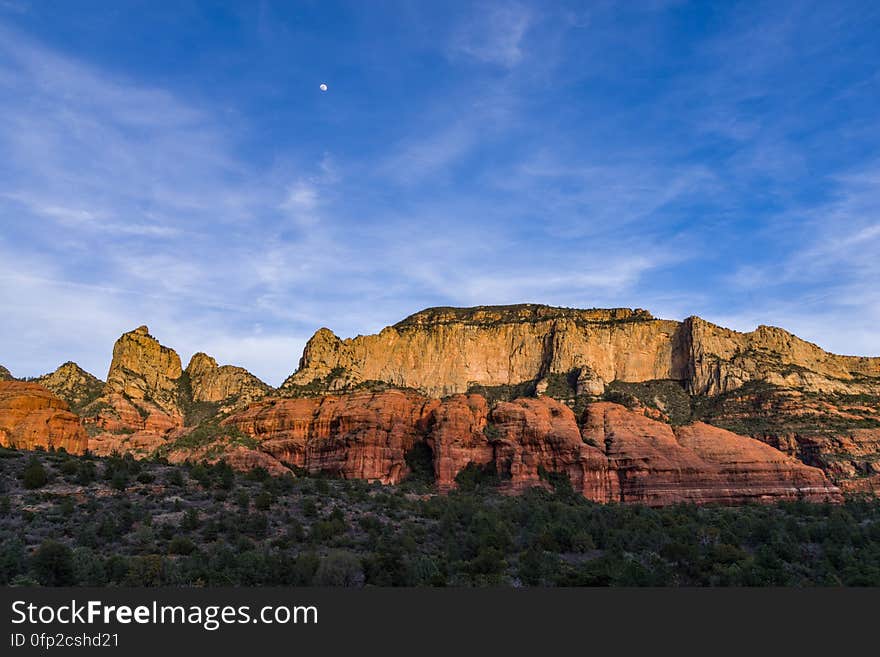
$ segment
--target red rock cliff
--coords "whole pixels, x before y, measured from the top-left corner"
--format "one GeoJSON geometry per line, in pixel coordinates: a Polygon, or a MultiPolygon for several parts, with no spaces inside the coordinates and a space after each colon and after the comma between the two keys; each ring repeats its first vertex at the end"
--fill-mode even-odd
{"type": "Polygon", "coordinates": [[[356,478],[397,484],[407,475],[406,454],[424,434],[430,409],[439,402],[414,394],[394,390],[381,393],[358,393],[340,397],[330,396],[306,399],[281,399],[259,402],[223,422],[261,441],[261,449],[281,461],[315,473],[322,472],[345,478],[356,478]]]}
{"type": "Polygon", "coordinates": [[[840,491],[831,485],[821,470],[808,466],[759,441],[701,423],[675,428],[615,404],[599,403],[588,406],[583,417],[582,430],[584,438],[603,446],[610,466],[617,474],[620,484],[620,499],[625,502],[638,502],[655,505],[683,502],[710,503],[728,503],[801,498],[816,501],[840,501],[840,491]]]}
{"type": "Polygon", "coordinates": [[[762,501],[783,499],[840,500],[840,493],[819,469],[808,466],[759,441],[700,423],[676,429],[615,404],[599,403],[588,406],[580,429],[571,408],[550,398],[531,398],[498,403],[492,410],[480,395],[456,395],[436,401],[410,392],[392,391],[299,399],[268,399],[224,421],[259,441],[259,449],[279,461],[314,472],[393,483],[401,482],[409,472],[405,456],[421,440],[431,447],[436,481],[441,493],[454,489],[456,475],[469,464],[494,464],[507,492],[518,492],[532,486],[547,486],[547,473],[565,473],[576,491],[597,502],[619,501],[651,504],[762,501]]]}
{"type": "Polygon", "coordinates": [[[14,381],[2,381],[0,385],[0,445],[22,449],[51,448],[63,448],[71,453],[78,454],[85,452],[88,446],[88,438],[78,416],[69,411],[68,404],[39,384],[14,381]]]}

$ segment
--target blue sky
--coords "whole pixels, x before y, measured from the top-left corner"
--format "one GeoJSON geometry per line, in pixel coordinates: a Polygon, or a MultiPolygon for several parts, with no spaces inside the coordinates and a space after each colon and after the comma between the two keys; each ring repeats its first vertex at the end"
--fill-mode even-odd
{"type": "Polygon", "coordinates": [[[372,332],[426,306],[535,302],[579,307],[632,306],[676,320],[694,314],[740,330],[778,324],[835,352],[880,356],[880,4],[874,2],[346,2],[41,2],[0,0],[0,360],[18,376],[41,374],[70,358],[103,377],[116,336],[141,324],[187,359],[197,349],[243,366],[275,385],[295,369],[305,341],[321,325],[344,337],[372,332]]]}

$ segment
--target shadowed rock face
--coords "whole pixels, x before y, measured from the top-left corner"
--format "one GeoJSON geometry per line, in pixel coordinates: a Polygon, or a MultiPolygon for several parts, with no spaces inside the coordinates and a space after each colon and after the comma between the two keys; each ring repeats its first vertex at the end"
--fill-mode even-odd
{"type": "Polygon", "coordinates": [[[565,405],[555,400],[543,398],[539,399],[520,399],[507,403],[501,402],[491,411],[490,418],[496,430],[495,451],[496,470],[509,479],[506,485],[514,493],[536,485],[545,485],[546,473],[564,473],[575,489],[589,499],[599,502],[621,501],[618,474],[610,469],[608,459],[597,447],[583,440],[573,412],[565,405]]]}
{"type": "Polygon", "coordinates": [[[436,482],[441,492],[448,492],[456,487],[455,476],[470,462],[481,467],[495,462],[495,449],[493,443],[497,435],[489,425],[489,405],[483,396],[474,394],[466,395],[461,394],[448,397],[435,407],[429,422],[430,432],[426,438],[428,446],[431,448],[436,482]]]}
{"type": "Polygon", "coordinates": [[[39,384],[14,381],[0,382],[0,445],[19,449],[54,448],[63,448],[71,453],[80,454],[86,451],[88,438],[78,416],[69,411],[67,403],[39,384]]]}
{"type": "Polygon", "coordinates": [[[8,369],[0,365],[0,381],[8,381],[14,378],[8,369]]]}
{"type": "Polygon", "coordinates": [[[510,386],[533,380],[538,386],[552,374],[582,373],[588,381],[591,394],[599,394],[610,381],[639,382],[654,380],[679,380],[694,394],[712,395],[738,388],[747,381],[760,381],[824,392],[867,392],[880,395],[880,358],[862,358],[833,355],[780,329],[762,326],[750,333],[737,333],[694,317],[682,322],[656,319],[643,309],[583,310],[527,305],[462,309],[442,308],[424,310],[377,334],[342,340],[327,329],[320,329],[308,342],[298,369],[281,388],[293,394],[304,387],[317,386],[326,391],[345,389],[366,381],[381,381],[397,386],[414,388],[434,397],[465,392],[474,386],[510,386]]]}

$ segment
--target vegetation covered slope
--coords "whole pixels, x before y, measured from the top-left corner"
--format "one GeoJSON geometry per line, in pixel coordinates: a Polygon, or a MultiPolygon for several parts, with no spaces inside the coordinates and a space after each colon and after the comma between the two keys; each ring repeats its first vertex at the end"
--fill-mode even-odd
{"type": "Polygon", "coordinates": [[[471,468],[459,476],[460,490],[447,496],[427,496],[418,476],[398,487],[315,478],[271,478],[258,469],[246,476],[222,466],[171,466],[158,462],[69,456],[62,453],[23,453],[5,450],[0,458],[0,584],[161,586],[166,585],[500,586],[784,585],[880,585],[880,501],[852,499],[842,505],[792,503],[731,508],[680,505],[661,508],[593,504],[572,493],[565,479],[548,475],[552,490],[534,489],[514,498],[496,494],[494,473],[471,468]]]}

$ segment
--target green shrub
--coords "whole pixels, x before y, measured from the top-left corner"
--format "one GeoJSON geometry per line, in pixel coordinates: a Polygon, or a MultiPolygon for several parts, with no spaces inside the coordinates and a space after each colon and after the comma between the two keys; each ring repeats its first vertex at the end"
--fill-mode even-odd
{"type": "Polygon", "coordinates": [[[91,461],[79,461],[76,478],[76,482],[81,485],[87,485],[93,482],[97,477],[97,470],[95,464],[91,461]]]}
{"type": "Polygon", "coordinates": [[[190,508],[185,513],[181,522],[181,530],[185,532],[189,532],[198,528],[200,524],[198,510],[194,508],[190,508]]]}
{"type": "Polygon", "coordinates": [[[254,507],[261,511],[267,511],[272,505],[274,501],[274,496],[270,493],[264,490],[257,495],[254,499],[254,507]]]}
{"type": "Polygon", "coordinates": [[[64,461],[59,468],[61,473],[67,478],[73,477],[78,474],[79,470],[79,464],[77,460],[72,458],[64,461]]]}
{"type": "Polygon", "coordinates": [[[491,463],[481,466],[475,463],[471,462],[456,475],[455,480],[460,491],[465,492],[472,492],[477,490],[497,487],[500,481],[495,464],[491,463]]]}
{"type": "Polygon", "coordinates": [[[190,555],[196,548],[196,547],[193,541],[185,536],[177,535],[170,542],[168,548],[169,553],[175,555],[190,555]]]}
{"type": "Polygon", "coordinates": [[[46,540],[38,547],[31,560],[31,567],[34,572],[39,583],[45,586],[70,586],[76,583],[74,574],[73,557],[71,549],[63,544],[53,540],[46,540]]]}
{"type": "Polygon", "coordinates": [[[182,472],[178,468],[174,468],[168,472],[165,478],[166,484],[173,487],[184,487],[185,481],[182,472]]]}
{"type": "Polygon", "coordinates": [[[322,559],[314,578],[314,584],[318,586],[347,587],[358,587],[364,584],[364,573],[360,560],[353,553],[342,551],[334,551],[322,559]]]}
{"type": "Polygon", "coordinates": [[[31,456],[26,465],[22,473],[21,477],[23,485],[26,489],[37,489],[43,487],[48,481],[48,474],[45,468],[36,456],[31,456]]]}

